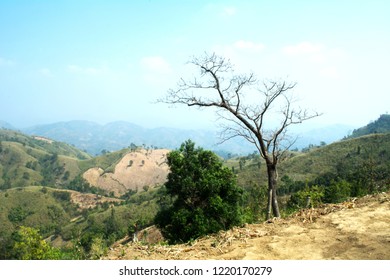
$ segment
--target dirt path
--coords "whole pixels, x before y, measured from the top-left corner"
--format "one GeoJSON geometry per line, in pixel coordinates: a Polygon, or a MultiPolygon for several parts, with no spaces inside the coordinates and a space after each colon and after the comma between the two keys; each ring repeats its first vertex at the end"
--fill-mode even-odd
{"type": "Polygon", "coordinates": [[[145,246],[140,244],[129,243],[125,245],[118,245],[111,249],[107,259],[232,259],[236,260],[248,259],[291,259],[295,260],[304,259],[312,260],[331,259],[365,259],[390,260],[390,193],[383,193],[375,196],[368,196],[355,201],[336,205],[328,205],[321,208],[305,210],[288,219],[283,219],[267,223],[246,226],[200,239],[191,245],[164,246],[154,245],[145,246]]]}

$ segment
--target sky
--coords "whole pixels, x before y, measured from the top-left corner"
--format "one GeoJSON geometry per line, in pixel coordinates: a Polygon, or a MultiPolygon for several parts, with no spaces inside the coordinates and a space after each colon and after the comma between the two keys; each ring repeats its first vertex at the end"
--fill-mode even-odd
{"type": "Polygon", "coordinates": [[[87,120],[103,124],[121,120],[148,127],[211,128],[217,121],[214,111],[206,109],[200,110],[179,106],[172,107],[155,101],[165,96],[169,88],[175,88],[180,78],[196,76],[199,72],[187,63],[192,57],[214,52],[231,60],[237,73],[255,73],[258,80],[279,79],[298,83],[294,90],[298,106],[322,113],[322,116],[311,121],[318,125],[345,124],[360,127],[390,111],[390,91],[387,84],[390,80],[390,1],[329,0],[325,1],[262,1],[159,1],[155,0],[133,1],[75,1],[1,0],[0,5],[0,119],[20,128],[62,121],[87,120]]]}

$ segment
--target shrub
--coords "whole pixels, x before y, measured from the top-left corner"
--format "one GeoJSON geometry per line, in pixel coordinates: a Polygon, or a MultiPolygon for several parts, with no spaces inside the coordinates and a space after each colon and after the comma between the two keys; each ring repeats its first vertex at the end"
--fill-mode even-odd
{"type": "Polygon", "coordinates": [[[168,154],[168,164],[170,167],[170,171],[166,185],[166,193],[173,200],[173,204],[166,204],[156,215],[155,222],[162,232],[165,238],[171,243],[186,242],[204,235],[226,229],[241,223],[242,214],[240,205],[239,204],[242,197],[242,190],[237,187],[234,174],[228,168],[224,167],[218,157],[213,153],[199,148],[195,149],[195,144],[189,140],[182,144],[178,151],[174,151],[168,154]]]}
{"type": "Polygon", "coordinates": [[[54,248],[44,241],[40,235],[38,230],[28,227],[21,226],[19,230],[14,234],[13,257],[17,259],[24,260],[49,260],[51,259],[56,260],[61,259],[61,253],[58,249],[54,248]]]}
{"type": "Polygon", "coordinates": [[[25,220],[29,215],[33,214],[32,212],[25,209],[20,206],[18,206],[10,209],[8,216],[8,220],[14,223],[19,223],[25,220]]]}
{"type": "Polygon", "coordinates": [[[324,202],[331,203],[338,203],[342,202],[346,200],[350,197],[352,187],[350,183],[345,180],[342,180],[338,181],[332,181],[330,185],[325,187],[325,189],[324,202]]]}
{"type": "Polygon", "coordinates": [[[71,200],[71,193],[67,191],[54,191],[53,193],[53,197],[60,201],[64,201],[66,202],[71,200]]]}
{"type": "Polygon", "coordinates": [[[310,187],[306,186],[303,190],[301,190],[293,194],[290,198],[288,202],[288,207],[293,209],[309,207],[309,206],[314,207],[316,207],[320,205],[324,196],[324,188],[317,185],[315,185],[310,187]],[[310,198],[309,200],[307,199],[310,198]]]}

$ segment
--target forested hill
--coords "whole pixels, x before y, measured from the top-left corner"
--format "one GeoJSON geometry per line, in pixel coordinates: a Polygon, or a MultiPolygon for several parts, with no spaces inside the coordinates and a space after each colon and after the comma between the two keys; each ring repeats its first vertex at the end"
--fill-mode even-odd
{"type": "Polygon", "coordinates": [[[374,121],[363,127],[353,130],[352,135],[347,138],[354,138],[366,135],[378,133],[385,133],[390,132],[390,114],[382,114],[378,119],[374,121]]]}

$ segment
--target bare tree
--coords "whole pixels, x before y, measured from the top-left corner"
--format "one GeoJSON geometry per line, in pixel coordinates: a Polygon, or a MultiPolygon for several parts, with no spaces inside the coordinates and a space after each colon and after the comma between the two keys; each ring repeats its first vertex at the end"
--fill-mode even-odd
{"type": "Polygon", "coordinates": [[[230,61],[214,54],[210,55],[206,54],[202,57],[194,58],[189,62],[200,70],[200,75],[190,80],[180,79],[176,89],[170,89],[165,97],[158,101],[170,104],[182,104],[199,107],[215,107],[220,118],[226,121],[222,122],[223,129],[221,134],[222,142],[238,136],[244,138],[255,145],[261,156],[266,161],[268,180],[267,220],[271,218],[271,213],[275,217],[280,217],[276,191],[277,187],[277,165],[285,157],[286,153],[293,143],[287,134],[289,126],[301,123],[306,120],[319,116],[318,112],[310,113],[306,110],[293,108],[293,99],[289,92],[297,85],[293,83],[288,83],[284,81],[267,81],[259,82],[253,73],[246,75],[235,75],[230,61]],[[278,120],[275,126],[276,119],[278,120]]]}

